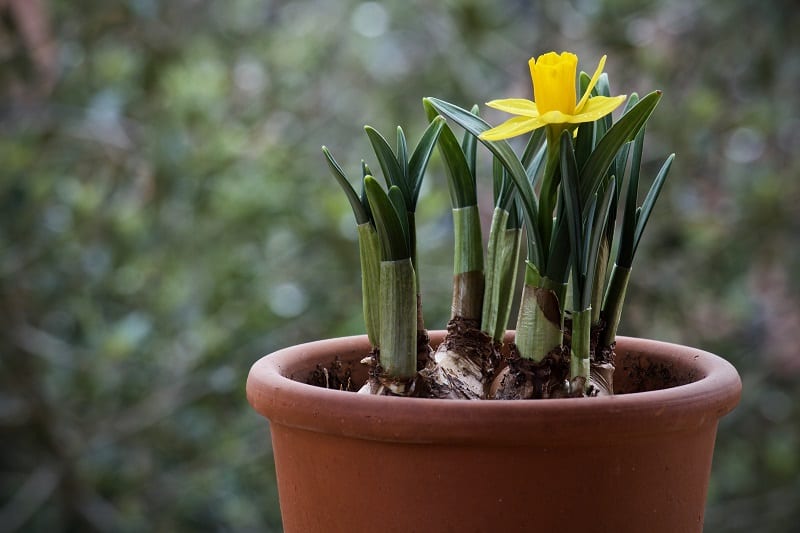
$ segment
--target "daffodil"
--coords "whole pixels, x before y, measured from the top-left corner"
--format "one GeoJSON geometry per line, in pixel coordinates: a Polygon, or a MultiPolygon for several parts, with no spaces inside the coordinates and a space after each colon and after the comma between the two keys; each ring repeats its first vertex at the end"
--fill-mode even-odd
{"type": "Polygon", "coordinates": [[[505,139],[523,134],[548,125],[569,127],[580,123],[595,121],[612,112],[626,99],[625,95],[611,97],[597,96],[591,97],[591,92],[600,77],[607,57],[602,57],[597,68],[580,100],[576,102],[576,72],[578,60],[577,55],[567,52],[558,53],[550,52],[529,61],[535,101],[518,98],[495,100],[488,102],[486,106],[517,115],[498,126],[486,131],[479,136],[483,139],[491,141],[505,139]]]}

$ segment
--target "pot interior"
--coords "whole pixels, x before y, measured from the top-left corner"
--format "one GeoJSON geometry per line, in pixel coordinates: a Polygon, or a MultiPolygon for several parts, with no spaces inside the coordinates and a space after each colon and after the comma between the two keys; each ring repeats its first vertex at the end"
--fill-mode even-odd
{"type": "MultiPolygon", "coordinates": [[[[667,359],[653,354],[631,349],[623,339],[617,347],[616,367],[614,375],[614,393],[620,395],[666,389],[694,382],[704,377],[697,372],[696,368],[682,360],[667,359]]],[[[365,351],[350,351],[318,361],[313,367],[293,368],[291,373],[286,376],[293,380],[328,388],[356,391],[368,380],[367,367],[360,361],[369,354],[365,351]]],[[[442,338],[433,331],[430,339],[434,350],[442,338]]]]}

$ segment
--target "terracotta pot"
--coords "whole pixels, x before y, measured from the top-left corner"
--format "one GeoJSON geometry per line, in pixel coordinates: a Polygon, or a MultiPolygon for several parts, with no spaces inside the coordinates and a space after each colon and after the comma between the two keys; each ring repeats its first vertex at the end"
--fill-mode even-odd
{"type": "MultiPolygon", "coordinates": [[[[263,358],[253,365],[247,383],[248,400],[259,413],[269,419],[284,528],[288,532],[498,532],[527,531],[546,532],[685,533],[702,531],[704,508],[718,419],[733,409],[740,397],[741,383],[735,368],[716,355],[683,346],[633,338],[619,338],[615,379],[619,396],[597,398],[524,401],[455,401],[366,396],[304,384],[308,374],[319,365],[327,366],[337,357],[364,377],[358,362],[369,348],[365,336],[315,342],[284,349],[263,358]]],[[[432,332],[432,343],[440,342],[443,332],[432,332]]]]}

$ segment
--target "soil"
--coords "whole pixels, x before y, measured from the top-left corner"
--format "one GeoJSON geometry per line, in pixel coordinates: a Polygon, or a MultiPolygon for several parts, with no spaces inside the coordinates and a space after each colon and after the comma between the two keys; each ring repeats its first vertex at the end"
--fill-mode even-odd
{"type": "Polygon", "coordinates": [[[557,348],[551,351],[542,361],[538,362],[519,357],[516,345],[512,344],[507,359],[508,369],[506,373],[497,379],[493,387],[493,393],[491,397],[495,399],[539,399],[568,397],[569,357],[562,348],[557,348]]]}
{"type": "Polygon", "coordinates": [[[352,377],[352,364],[345,364],[337,357],[331,364],[326,367],[319,365],[316,368],[308,377],[306,382],[308,384],[324,388],[353,392],[357,391],[358,387],[354,383],[352,377]]]}
{"type": "Polygon", "coordinates": [[[482,368],[485,381],[491,381],[502,358],[491,337],[482,331],[478,321],[457,316],[450,320],[447,326],[447,335],[443,343],[447,350],[456,352],[472,360],[482,368]]]}
{"type": "Polygon", "coordinates": [[[428,364],[432,357],[433,353],[430,343],[430,338],[427,329],[420,329],[417,333],[417,371],[422,370],[428,364]]]}
{"type": "MultiPolygon", "coordinates": [[[[502,346],[493,342],[488,336],[479,330],[475,322],[457,317],[448,324],[448,334],[443,342],[448,350],[454,350],[481,365],[487,389],[486,397],[497,399],[539,399],[568,397],[570,323],[565,326],[565,347],[554,350],[540,363],[520,358],[513,342],[507,346],[507,356],[501,354],[502,346]]],[[[627,356],[625,365],[616,369],[617,383],[613,381],[615,356],[615,344],[594,351],[591,366],[591,378],[586,392],[587,396],[636,393],[682,385],[696,380],[698,376],[682,373],[668,364],[650,362],[643,358],[627,356]]],[[[351,362],[345,363],[337,358],[325,367],[318,365],[305,380],[309,384],[324,388],[353,392],[357,392],[367,379],[376,386],[385,385],[386,379],[380,377],[381,369],[377,364],[378,352],[371,352],[366,356],[372,361],[366,365],[351,362]]],[[[399,388],[412,391],[410,395],[418,397],[449,397],[434,390],[419,377],[415,383],[399,384],[392,382],[390,387],[384,387],[386,394],[393,395],[391,390],[399,388]]],[[[421,371],[434,360],[427,331],[421,331],[418,337],[418,367],[421,371]]],[[[597,335],[593,332],[592,340],[596,343],[597,335]]]]}
{"type": "Polygon", "coordinates": [[[626,359],[627,363],[618,369],[619,373],[623,374],[624,378],[623,382],[615,388],[615,394],[625,394],[670,388],[682,385],[696,381],[697,377],[692,372],[682,373],[676,370],[671,364],[646,362],[639,358],[626,359]]]}

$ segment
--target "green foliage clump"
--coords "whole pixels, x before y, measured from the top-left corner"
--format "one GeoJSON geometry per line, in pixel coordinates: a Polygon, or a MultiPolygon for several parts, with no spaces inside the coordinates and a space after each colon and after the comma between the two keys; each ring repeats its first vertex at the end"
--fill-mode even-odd
{"type": "MultiPolygon", "coordinates": [[[[147,1],[5,2],[0,33],[0,523],[12,531],[279,531],[280,525],[266,426],[247,406],[243,390],[248,367],[260,355],[296,342],[363,331],[351,214],[319,163],[318,146],[328,142],[340,161],[357,161],[368,149],[359,125],[382,116],[381,132],[402,122],[414,139],[428,126],[418,101],[431,93],[470,103],[478,86],[487,99],[529,81],[524,69],[504,71],[495,65],[522,65],[534,51],[555,48],[614,57],[613,81],[643,93],[657,79],[683,112],[655,114],[643,158],[643,176],[655,176],[667,147],[681,155],[671,173],[682,176],[681,187],[665,188],[641,251],[633,280],[620,333],[687,343],[721,354],[735,362],[745,380],[742,404],[720,427],[706,526],[712,532],[784,532],[800,519],[796,505],[800,416],[796,332],[800,326],[800,248],[798,130],[798,11],[792,2],[625,2],[392,2],[147,1]],[[37,17],[36,10],[13,11],[9,4],[44,4],[44,39],[26,37],[20,17],[37,17]]],[[[417,222],[431,249],[451,247],[442,162],[434,155],[429,168],[432,187],[421,190],[417,222]]],[[[445,324],[449,310],[451,265],[420,249],[428,325],[445,324]]]]}

